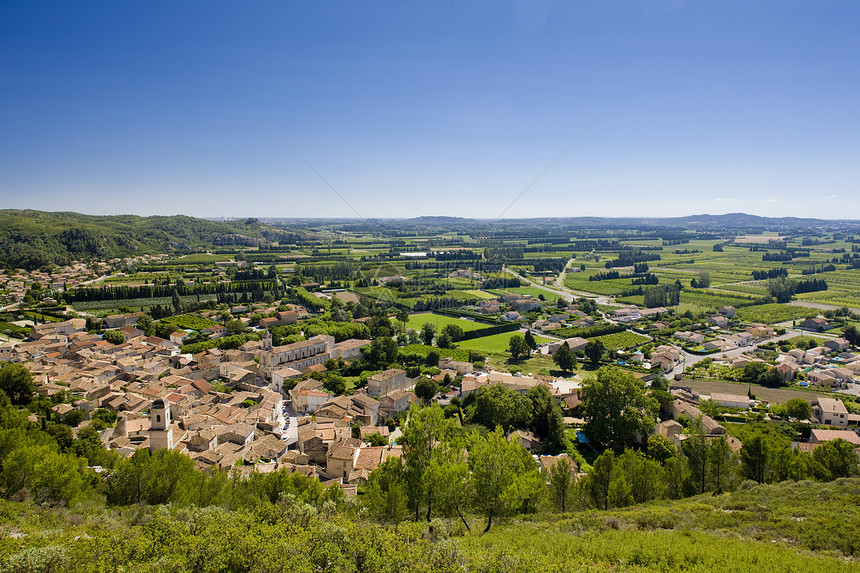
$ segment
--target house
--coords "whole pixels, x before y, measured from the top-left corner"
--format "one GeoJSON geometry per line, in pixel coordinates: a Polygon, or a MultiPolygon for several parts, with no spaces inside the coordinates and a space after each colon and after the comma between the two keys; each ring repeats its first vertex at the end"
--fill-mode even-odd
{"type": "Polygon", "coordinates": [[[588,343],[587,339],[580,337],[574,337],[559,341],[553,341],[547,345],[548,353],[552,356],[565,342],[573,352],[582,351],[588,343]]]}
{"type": "Polygon", "coordinates": [[[380,416],[384,419],[394,417],[397,413],[407,411],[413,401],[417,401],[417,397],[413,398],[415,394],[402,389],[397,389],[386,394],[379,399],[379,410],[380,416]]]}
{"type": "Polygon", "coordinates": [[[124,326],[136,326],[138,319],[145,313],[141,312],[111,315],[104,318],[103,323],[103,327],[106,329],[113,329],[120,328],[124,326]]]}
{"type": "Polygon", "coordinates": [[[619,322],[631,322],[641,319],[642,315],[638,308],[634,307],[628,307],[630,308],[625,308],[614,310],[612,314],[613,319],[619,322]]]}
{"type": "Polygon", "coordinates": [[[655,433],[669,439],[674,445],[679,446],[682,440],[683,427],[680,423],[674,420],[667,420],[656,424],[655,433]]]}
{"type": "Polygon", "coordinates": [[[810,433],[809,443],[814,444],[819,444],[838,439],[844,440],[850,443],[856,448],[860,447],[860,436],[855,432],[851,430],[838,430],[816,429],[812,429],[810,433]]]}
{"type": "Polygon", "coordinates": [[[515,430],[508,435],[509,441],[514,441],[518,443],[530,452],[539,452],[541,448],[541,441],[533,432],[522,430],[515,430]]]}
{"type": "Polygon", "coordinates": [[[819,386],[827,388],[832,388],[840,386],[840,381],[830,373],[830,370],[819,370],[817,371],[811,371],[806,373],[806,379],[809,383],[818,385],[819,386]]]}
{"type": "Polygon", "coordinates": [[[802,329],[818,332],[825,331],[833,327],[823,318],[816,317],[814,318],[807,318],[803,323],[801,327],[802,329]]]}
{"type": "Polygon", "coordinates": [[[678,331],[673,334],[673,338],[692,344],[700,344],[704,343],[705,337],[703,334],[695,332],[689,331],[678,331]]]}
{"type": "Polygon", "coordinates": [[[443,370],[448,369],[456,371],[458,376],[462,376],[472,371],[473,367],[471,362],[454,361],[452,357],[446,357],[439,360],[438,367],[443,370]]]}
{"type": "Polygon", "coordinates": [[[406,376],[405,370],[397,369],[390,369],[380,373],[374,374],[368,379],[367,390],[369,395],[376,398],[397,389],[405,389],[414,385],[414,380],[406,376]]]}
{"type": "Polygon", "coordinates": [[[734,317],[736,313],[736,309],[732,306],[723,306],[718,309],[719,313],[729,319],[734,317]]]}
{"type": "Polygon", "coordinates": [[[323,382],[310,378],[300,382],[288,392],[295,411],[303,413],[313,413],[331,399],[332,394],[320,390],[323,382]]]}
{"type": "Polygon", "coordinates": [[[830,425],[843,427],[847,427],[849,414],[844,404],[841,400],[830,398],[818,397],[812,407],[813,413],[819,424],[830,425]]]}
{"type": "Polygon", "coordinates": [[[511,304],[512,308],[516,311],[520,313],[524,313],[533,311],[541,308],[541,302],[538,300],[530,298],[522,298],[512,301],[511,304]]]}
{"type": "Polygon", "coordinates": [[[337,477],[348,478],[353,469],[360,450],[361,440],[354,438],[347,438],[331,444],[326,454],[326,474],[330,477],[337,477]]]}
{"type": "Polygon", "coordinates": [[[721,406],[729,408],[750,409],[750,399],[746,396],[721,393],[712,393],[711,400],[721,406]]]}
{"type": "Polygon", "coordinates": [[[729,320],[725,317],[721,315],[715,315],[708,318],[707,321],[708,323],[721,328],[726,328],[729,324],[729,320]]]}
{"type": "Polygon", "coordinates": [[[848,341],[844,338],[839,338],[828,340],[823,343],[823,346],[827,348],[832,351],[843,351],[848,349],[849,345],[848,341]]]}
{"type": "Polygon", "coordinates": [[[491,300],[487,300],[481,301],[480,306],[480,312],[484,314],[498,314],[501,310],[500,302],[495,299],[491,300]]]}

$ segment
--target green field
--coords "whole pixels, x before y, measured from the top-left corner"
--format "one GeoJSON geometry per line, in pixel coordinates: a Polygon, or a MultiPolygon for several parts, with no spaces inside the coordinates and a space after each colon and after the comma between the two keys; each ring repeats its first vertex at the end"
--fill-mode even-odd
{"type": "Polygon", "coordinates": [[[489,291],[487,291],[497,296],[501,296],[508,293],[511,293],[523,295],[528,295],[534,298],[539,298],[540,295],[543,295],[544,299],[548,301],[553,302],[561,298],[561,294],[557,294],[535,287],[513,287],[515,288],[500,289],[489,291]]]}
{"type": "Polygon", "coordinates": [[[407,328],[409,328],[420,331],[425,323],[429,323],[436,327],[438,333],[447,325],[452,324],[460,327],[465,332],[493,326],[490,324],[486,324],[433,313],[419,313],[410,315],[407,324],[407,328]]]}
{"type": "Polygon", "coordinates": [[[820,311],[815,309],[776,303],[769,304],[749,306],[737,309],[737,318],[747,322],[757,322],[770,324],[817,316],[820,311]]]}
{"type": "MultiPolygon", "coordinates": [[[[473,350],[488,353],[503,354],[507,352],[510,338],[517,334],[522,335],[522,333],[514,332],[510,332],[478,338],[461,342],[457,344],[458,349],[473,350]]],[[[535,340],[538,344],[552,341],[551,339],[535,336],[535,340]]]]}
{"type": "Polygon", "coordinates": [[[618,350],[633,347],[648,342],[649,338],[632,332],[625,331],[597,337],[594,339],[600,341],[608,350],[618,350]]]}

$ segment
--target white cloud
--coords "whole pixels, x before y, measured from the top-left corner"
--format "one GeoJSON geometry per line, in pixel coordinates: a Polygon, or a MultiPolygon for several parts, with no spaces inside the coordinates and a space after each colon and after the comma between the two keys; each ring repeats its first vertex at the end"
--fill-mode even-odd
{"type": "Polygon", "coordinates": [[[718,197],[714,199],[717,201],[733,201],[733,198],[722,197],[718,197]]]}
{"type": "Polygon", "coordinates": [[[768,202],[779,202],[779,197],[777,196],[773,196],[765,200],[768,202]]]}

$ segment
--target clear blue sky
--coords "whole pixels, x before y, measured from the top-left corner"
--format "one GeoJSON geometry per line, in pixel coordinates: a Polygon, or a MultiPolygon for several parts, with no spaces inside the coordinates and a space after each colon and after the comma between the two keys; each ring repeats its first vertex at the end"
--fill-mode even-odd
{"type": "Polygon", "coordinates": [[[774,216],[860,218],[860,2],[849,1],[591,1],[193,2],[40,2],[3,0],[0,9],[0,207],[74,211],[99,214],[186,214],[198,216],[355,216],[354,212],[256,115],[261,114],[363,217],[441,215],[495,218],[599,115],[600,119],[505,213],[511,217],[574,216],[667,216],[743,212],[774,216]]]}

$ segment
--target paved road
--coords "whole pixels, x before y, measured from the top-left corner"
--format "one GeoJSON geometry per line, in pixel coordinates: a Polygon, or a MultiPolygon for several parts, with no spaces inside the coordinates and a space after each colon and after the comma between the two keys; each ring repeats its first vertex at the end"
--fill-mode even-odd
{"type": "Polygon", "coordinates": [[[535,287],[560,296],[570,303],[576,298],[590,298],[595,300],[597,304],[609,306],[623,306],[613,301],[607,296],[573,290],[563,286],[559,288],[551,288],[533,281],[506,267],[503,267],[503,271],[514,276],[530,286],[535,287]]]}
{"type": "MultiPolygon", "coordinates": [[[[705,355],[692,354],[686,351],[682,347],[675,346],[680,352],[682,357],[680,362],[676,366],[670,375],[683,374],[687,367],[692,366],[706,358],[722,357],[733,358],[745,352],[752,352],[757,349],[759,342],[749,346],[736,348],[722,352],[705,355]]],[[[798,336],[810,334],[803,331],[795,330],[787,330],[785,334],[768,339],[761,342],[762,344],[772,342],[776,342],[798,336]]]]}

